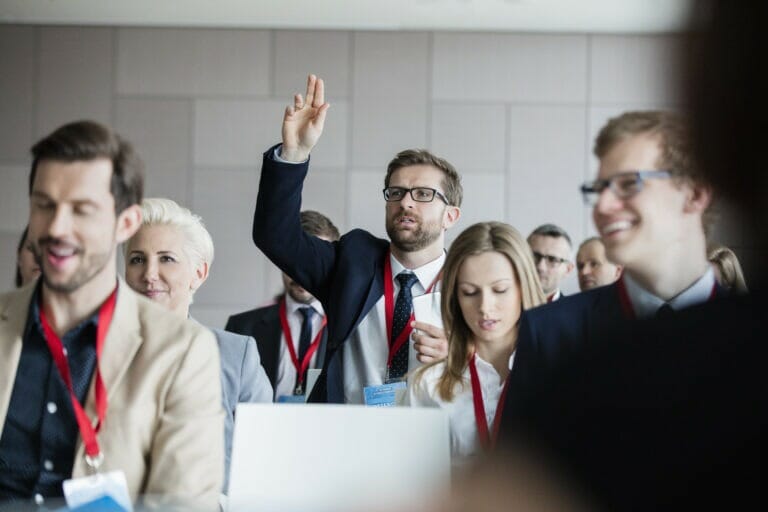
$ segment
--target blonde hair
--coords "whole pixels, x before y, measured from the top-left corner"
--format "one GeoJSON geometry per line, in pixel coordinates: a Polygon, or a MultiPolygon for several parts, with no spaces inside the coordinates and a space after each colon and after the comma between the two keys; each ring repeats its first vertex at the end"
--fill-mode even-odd
{"type": "MultiPolygon", "coordinates": [[[[214,245],[211,236],[205,227],[201,217],[193,213],[188,209],[181,206],[173,200],[165,198],[148,198],[143,200],[141,204],[142,214],[142,226],[150,226],[163,225],[172,226],[180,230],[184,235],[184,248],[191,261],[195,264],[207,263],[210,268],[214,258],[214,245]]],[[[127,254],[129,244],[125,244],[124,250],[127,254]]]]}
{"type": "Polygon", "coordinates": [[[708,257],[709,262],[717,266],[720,276],[720,284],[735,293],[747,293],[748,289],[746,284],[741,266],[736,255],[730,248],[721,245],[713,247],[709,252],[708,257]]]}
{"type": "MultiPolygon", "coordinates": [[[[471,344],[472,331],[463,317],[457,297],[457,281],[460,268],[468,257],[488,252],[497,252],[506,257],[512,266],[521,297],[522,309],[525,310],[545,303],[545,297],[539,283],[531,250],[526,241],[514,227],[500,222],[482,222],[473,225],[463,231],[455,240],[450,247],[443,270],[443,278],[441,288],[441,311],[445,330],[448,337],[448,355],[445,361],[445,368],[437,383],[437,392],[444,401],[453,401],[456,385],[465,385],[463,374],[468,364],[468,356],[473,348],[471,344]]],[[[424,371],[438,362],[422,366],[414,376],[414,382],[418,382],[424,371]]]]}

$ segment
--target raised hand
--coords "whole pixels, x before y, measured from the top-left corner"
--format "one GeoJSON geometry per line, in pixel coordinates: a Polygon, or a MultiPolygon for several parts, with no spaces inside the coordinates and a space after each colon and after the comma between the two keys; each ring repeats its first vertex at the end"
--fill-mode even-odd
{"type": "Polygon", "coordinates": [[[283,145],[280,155],[285,160],[299,162],[306,160],[322,133],[327,110],[330,106],[324,99],[324,81],[312,74],[308,76],[306,95],[305,99],[299,94],[294,95],[294,105],[286,107],[282,128],[283,145]]]}

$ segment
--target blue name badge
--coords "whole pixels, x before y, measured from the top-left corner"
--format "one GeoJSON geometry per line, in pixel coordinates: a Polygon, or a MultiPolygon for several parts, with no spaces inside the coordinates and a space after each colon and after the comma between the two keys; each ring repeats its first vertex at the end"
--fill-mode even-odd
{"type": "Polygon", "coordinates": [[[400,381],[392,383],[373,386],[368,386],[364,387],[364,401],[367,406],[382,407],[392,407],[396,405],[400,396],[406,391],[406,381],[400,381]]]}
{"type": "Polygon", "coordinates": [[[280,395],[278,398],[277,403],[305,403],[305,395],[280,395]]]}

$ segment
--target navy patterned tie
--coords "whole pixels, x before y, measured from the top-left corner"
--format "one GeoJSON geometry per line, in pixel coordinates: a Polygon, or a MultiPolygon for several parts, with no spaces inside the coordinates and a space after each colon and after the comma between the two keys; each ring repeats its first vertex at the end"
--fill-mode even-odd
{"type": "MultiPolygon", "coordinates": [[[[311,343],[312,323],[312,319],[316,311],[311,307],[301,307],[299,310],[303,317],[303,320],[300,332],[298,357],[299,365],[301,365],[309,349],[311,343]]],[[[302,381],[301,382],[306,383],[306,371],[302,381]]],[[[299,375],[297,375],[297,385],[298,383],[299,375]]]]}
{"type": "MultiPolygon", "coordinates": [[[[416,275],[412,273],[400,273],[396,277],[400,285],[400,290],[395,305],[393,317],[390,344],[392,345],[406,326],[410,317],[412,310],[412,299],[411,288],[418,279],[416,275]]],[[[406,340],[394,356],[389,371],[389,379],[400,379],[408,372],[409,344],[406,340]]]]}

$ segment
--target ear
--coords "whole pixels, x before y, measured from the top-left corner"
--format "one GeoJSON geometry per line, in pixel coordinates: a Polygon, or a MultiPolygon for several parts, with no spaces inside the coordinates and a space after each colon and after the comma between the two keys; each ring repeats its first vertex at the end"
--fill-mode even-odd
{"type": "Polygon", "coordinates": [[[123,243],[134,235],[141,226],[142,220],[142,213],[141,208],[137,203],[124,209],[117,217],[116,234],[117,243],[123,243]]]}
{"type": "Polygon", "coordinates": [[[455,206],[448,205],[445,210],[443,218],[443,229],[446,230],[455,225],[458,221],[461,215],[461,211],[459,207],[455,206]]]}
{"type": "Polygon", "coordinates": [[[620,278],[623,270],[623,267],[619,265],[617,265],[616,268],[616,273],[615,277],[616,279],[620,278]]]}
{"type": "Polygon", "coordinates": [[[695,184],[689,186],[684,207],[684,211],[687,213],[703,213],[711,204],[713,196],[713,191],[711,186],[695,184]]]}
{"type": "Polygon", "coordinates": [[[192,283],[190,285],[190,289],[194,292],[204,283],[208,276],[209,272],[209,265],[205,262],[200,262],[194,269],[194,275],[192,283]]]}
{"type": "Polygon", "coordinates": [[[574,263],[569,261],[569,262],[566,263],[566,271],[565,275],[567,275],[571,273],[575,267],[574,263]]]}

